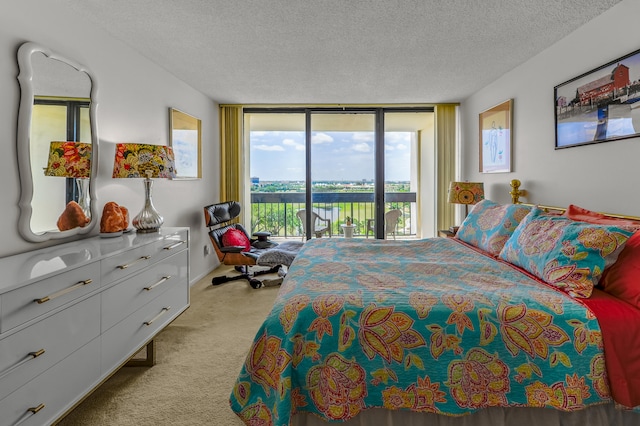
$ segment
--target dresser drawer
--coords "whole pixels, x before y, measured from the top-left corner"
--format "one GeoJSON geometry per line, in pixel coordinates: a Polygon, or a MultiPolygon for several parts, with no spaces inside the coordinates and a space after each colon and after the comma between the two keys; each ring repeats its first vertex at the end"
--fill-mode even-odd
{"type": "Polygon", "coordinates": [[[186,232],[179,232],[175,234],[169,235],[162,239],[154,241],[150,243],[104,259],[101,262],[102,286],[106,285],[110,283],[127,277],[137,272],[170,256],[179,251],[187,249],[188,245],[188,238],[186,232]]]}
{"type": "Polygon", "coordinates": [[[0,332],[4,332],[47,313],[75,299],[98,289],[100,280],[100,264],[95,262],[25,286],[6,293],[0,296],[0,332]]]}
{"type": "Polygon", "coordinates": [[[23,386],[7,397],[0,401],[0,426],[18,425],[22,426],[39,426],[51,424],[69,409],[85,394],[98,384],[100,377],[100,339],[96,338],[23,386]],[[32,413],[29,409],[43,405],[39,411],[32,413]]]}
{"type": "Polygon", "coordinates": [[[95,295],[55,314],[1,340],[0,341],[0,400],[4,397],[88,342],[100,334],[100,295],[95,295]]]}
{"type": "Polygon", "coordinates": [[[106,331],[118,322],[163,293],[174,286],[188,287],[187,281],[188,277],[187,251],[183,250],[148,268],[124,281],[110,287],[103,292],[101,301],[102,309],[102,331],[106,331]]]}
{"type": "Polygon", "coordinates": [[[121,364],[134,354],[142,345],[153,337],[160,330],[180,314],[188,306],[189,294],[188,284],[183,285],[174,286],[163,293],[102,334],[102,373],[106,374],[121,364]]]}

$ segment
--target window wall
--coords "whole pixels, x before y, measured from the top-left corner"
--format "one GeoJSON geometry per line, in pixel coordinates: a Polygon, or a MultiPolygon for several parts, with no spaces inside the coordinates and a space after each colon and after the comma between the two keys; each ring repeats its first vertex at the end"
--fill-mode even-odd
{"type": "Polygon", "coordinates": [[[345,108],[267,109],[251,108],[244,111],[246,165],[251,183],[251,231],[270,231],[274,236],[289,238],[311,238],[317,236],[344,236],[344,226],[349,222],[354,228],[353,237],[370,238],[413,238],[421,236],[419,193],[433,191],[420,176],[421,143],[426,131],[431,133],[427,139],[433,141],[433,108],[345,108]],[[400,210],[401,214],[392,231],[385,228],[384,215],[390,210],[400,210]],[[315,224],[310,213],[302,219],[297,214],[301,209],[316,214],[325,221],[315,224]],[[329,226],[329,232],[315,234],[316,225],[320,228],[329,226]]]}

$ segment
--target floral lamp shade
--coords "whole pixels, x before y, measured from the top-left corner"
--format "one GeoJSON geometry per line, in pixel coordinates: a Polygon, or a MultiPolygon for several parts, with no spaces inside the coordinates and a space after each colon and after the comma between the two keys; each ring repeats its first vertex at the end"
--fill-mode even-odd
{"type": "Polygon", "coordinates": [[[450,182],[448,197],[448,202],[454,204],[463,204],[465,207],[465,218],[468,214],[468,206],[471,204],[475,204],[484,199],[484,186],[482,182],[454,182],[450,182]]]}
{"type": "Polygon", "coordinates": [[[482,182],[450,182],[448,198],[449,203],[470,205],[468,204],[475,204],[484,199],[484,187],[482,182]]]}
{"type": "Polygon", "coordinates": [[[117,143],[116,150],[112,178],[173,178],[176,176],[175,169],[175,162],[172,148],[167,146],[159,145],[127,143],[117,143]]]}
{"type": "Polygon", "coordinates": [[[91,158],[92,150],[91,144],[79,142],[61,141],[53,141],[50,145],[47,168],[46,166],[44,173],[47,176],[51,176],[75,178],[89,178],[91,173],[91,158]]]}

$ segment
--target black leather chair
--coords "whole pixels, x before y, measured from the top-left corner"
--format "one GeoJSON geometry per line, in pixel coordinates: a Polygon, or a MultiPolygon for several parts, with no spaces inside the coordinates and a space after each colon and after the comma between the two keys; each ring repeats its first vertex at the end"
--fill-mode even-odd
{"type": "Polygon", "coordinates": [[[246,279],[253,288],[259,288],[265,285],[276,285],[281,283],[286,270],[283,266],[288,266],[301,246],[301,243],[287,242],[279,244],[269,240],[270,232],[257,232],[252,235],[256,238],[251,238],[243,226],[235,220],[241,213],[241,205],[235,201],[222,202],[204,207],[205,224],[209,229],[209,236],[219,261],[226,265],[233,265],[240,275],[214,277],[212,281],[213,286],[235,280],[246,279]],[[227,245],[223,243],[225,233],[232,228],[241,231],[246,237],[250,244],[249,250],[243,245],[227,245]],[[269,273],[278,273],[280,277],[272,280],[258,280],[256,276],[269,273]],[[251,266],[264,266],[258,270],[252,270],[251,266]]]}

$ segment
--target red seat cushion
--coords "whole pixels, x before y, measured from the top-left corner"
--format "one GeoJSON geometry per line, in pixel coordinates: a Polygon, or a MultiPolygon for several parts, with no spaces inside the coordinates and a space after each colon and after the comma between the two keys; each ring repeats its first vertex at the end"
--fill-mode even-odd
{"type": "Polygon", "coordinates": [[[241,246],[246,247],[241,251],[249,251],[251,248],[250,240],[248,238],[245,233],[238,229],[230,228],[223,234],[221,239],[223,246],[241,246]]]}

